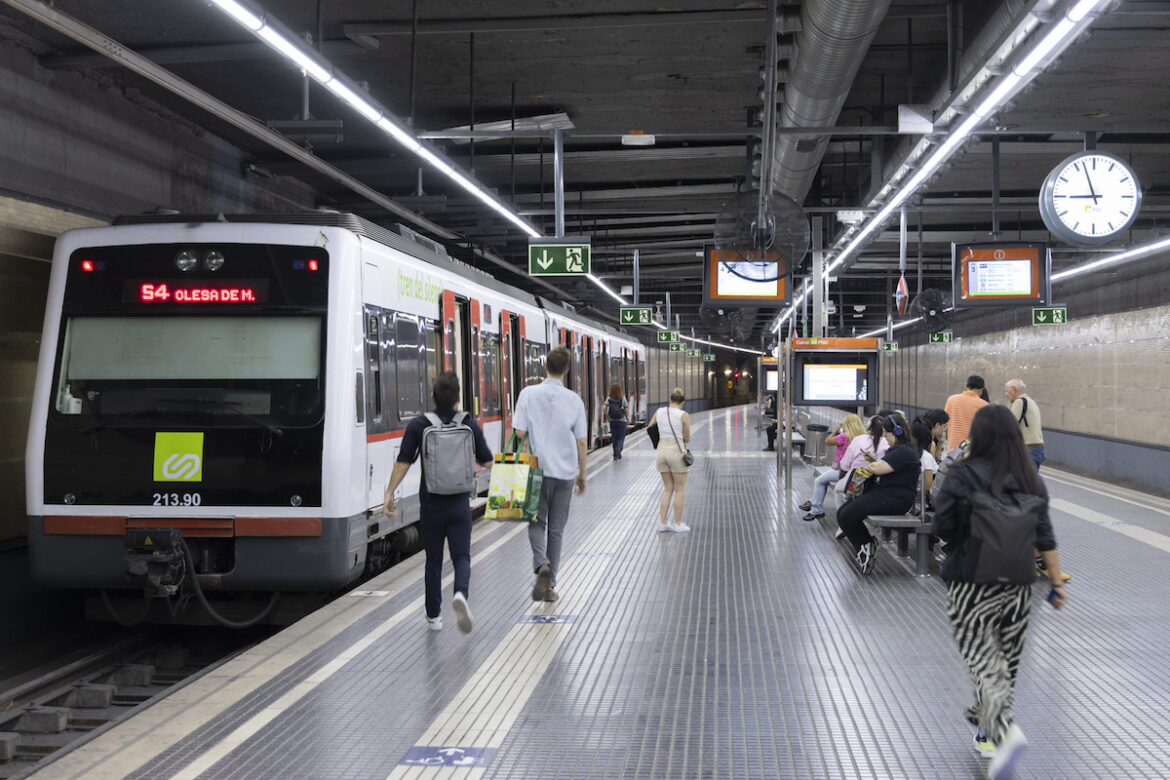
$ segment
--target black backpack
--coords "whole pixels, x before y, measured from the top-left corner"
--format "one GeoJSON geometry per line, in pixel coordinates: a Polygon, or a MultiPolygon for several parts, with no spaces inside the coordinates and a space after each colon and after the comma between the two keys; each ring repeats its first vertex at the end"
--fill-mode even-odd
{"type": "Polygon", "coordinates": [[[624,418],[624,401],[621,399],[607,398],[606,403],[607,403],[608,415],[609,420],[614,421],[620,420],[624,418]]]}
{"type": "Polygon", "coordinates": [[[1008,503],[984,490],[977,490],[969,496],[971,508],[969,536],[966,549],[969,580],[976,583],[993,584],[1027,584],[1035,579],[1034,550],[1037,526],[1044,500],[1041,496],[1024,493],[1014,493],[1008,503]]]}

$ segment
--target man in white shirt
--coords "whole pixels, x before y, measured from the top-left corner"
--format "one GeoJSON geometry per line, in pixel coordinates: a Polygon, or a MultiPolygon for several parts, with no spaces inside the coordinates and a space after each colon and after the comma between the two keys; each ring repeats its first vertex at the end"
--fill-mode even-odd
{"type": "Polygon", "coordinates": [[[564,530],[568,518],[573,487],[583,494],[586,484],[587,418],[582,399],[563,385],[572,355],[565,346],[557,346],[548,353],[545,364],[547,379],[541,384],[524,388],[518,396],[513,417],[513,427],[518,437],[529,436],[529,449],[537,458],[544,475],[537,520],[528,528],[536,579],[532,592],[532,600],[553,602],[560,598],[555,588],[564,530]]]}

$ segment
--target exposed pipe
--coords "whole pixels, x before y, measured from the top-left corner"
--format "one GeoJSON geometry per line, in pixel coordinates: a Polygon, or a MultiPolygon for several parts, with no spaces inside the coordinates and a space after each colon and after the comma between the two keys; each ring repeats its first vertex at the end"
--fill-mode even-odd
{"type": "MultiPolygon", "coordinates": [[[[889,8],[890,0],[809,0],[801,5],[801,30],[796,33],[797,54],[789,63],[790,79],[785,88],[779,126],[787,128],[834,125],[870,45],[889,8]]],[[[829,139],[779,135],[771,178],[773,190],[784,193],[800,203],[805,199],[826,150],[829,139]]]]}

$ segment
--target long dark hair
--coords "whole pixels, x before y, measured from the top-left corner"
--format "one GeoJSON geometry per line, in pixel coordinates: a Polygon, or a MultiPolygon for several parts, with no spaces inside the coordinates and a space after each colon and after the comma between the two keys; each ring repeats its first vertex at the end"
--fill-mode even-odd
{"type": "Polygon", "coordinates": [[[920,451],[929,449],[933,442],[932,432],[933,426],[927,423],[923,416],[914,420],[911,424],[911,435],[918,447],[920,451]]]}
{"type": "Polygon", "coordinates": [[[869,419],[868,424],[867,432],[871,439],[873,448],[875,455],[879,445],[879,442],[885,429],[883,425],[882,418],[876,415],[869,419]]]}
{"type": "Polygon", "coordinates": [[[910,425],[902,414],[895,410],[883,410],[878,416],[884,431],[893,434],[895,438],[894,446],[904,445],[913,446],[920,453],[922,449],[911,435],[910,425]]]}
{"type": "Polygon", "coordinates": [[[989,485],[997,495],[1003,496],[1002,486],[1007,476],[1013,477],[1017,486],[1025,493],[1040,495],[1041,491],[1035,469],[1029,457],[1017,421],[1008,408],[998,405],[989,405],[980,409],[973,418],[969,436],[967,459],[984,459],[993,465],[989,485]]]}

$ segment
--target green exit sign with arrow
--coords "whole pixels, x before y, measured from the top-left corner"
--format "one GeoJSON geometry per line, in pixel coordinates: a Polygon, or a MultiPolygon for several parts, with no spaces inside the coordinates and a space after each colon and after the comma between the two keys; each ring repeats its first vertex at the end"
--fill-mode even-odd
{"type": "Polygon", "coordinates": [[[650,325],[652,322],[652,317],[653,311],[651,307],[621,307],[620,310],[619,320],[621,325],[650,325]]]}
{"type": "Polygon", "coordinates": [[[529,276],[546,276],[585,275],[590,273],[590,245],[588,237],[571,237],[555,240],[544,239],[529,241],[529,276]]]}
{"type": "Polygon", "coordinates": [[[686,352],[686,348],[684,344],[678,342],[674,342],[669,344],[669,351],[674,352],[686,352]]]}
{"type": "Polygon", "coordinates": [[[881,344],[881,350],[889,352],[897,352],[899,348],[899,345],[897,341],[883,341],[881,344]]]}
{"type": "Polygon", "coordinates": [[[1033,325],[1044,324],[1065,324],[1067,321],[1067,309],[1063,306],[1058,307],[1032,308],[1032,319],[1033,325]]]}
{"type": "Polygon", "coordinates": [[[675,331],[670,331],[662,330],[657,333],[657,343],[676,343],[680,341],[680,334],[675,331]]]}
{"type": "Polygon", "coordinates": [[[953,342],[953,333],[950,331],[943,331],[941,332],[933,332],[929,334],[929,343],[949,343],[953,342]]]}

